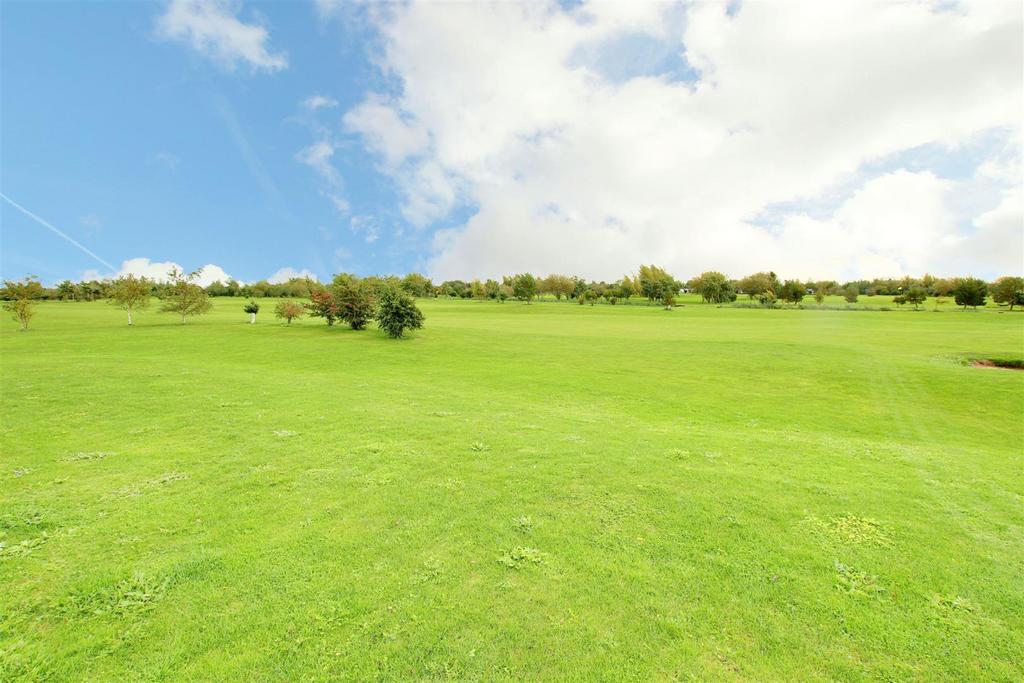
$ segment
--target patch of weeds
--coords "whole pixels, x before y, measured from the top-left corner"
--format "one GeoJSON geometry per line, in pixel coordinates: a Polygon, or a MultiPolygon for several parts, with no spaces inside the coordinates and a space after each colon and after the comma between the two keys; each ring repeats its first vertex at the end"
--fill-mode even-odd
{"type": "Polygon", "coordinates": [[[870,518],[864,518],[849,514],[833,517],[826,521],[810,516],[805,519],[805,522],[816,536],[848,545],[870,545],[878,547],[890,547],[892,543],[891,539],[879,522],[870,518]]]}
{"type": "Polygon", "coordinates": [[[483,452],[489,450],[489,446],[483,442],[477,441],[470,444],[470,450],[477,452],[483,452]]]}
{"type": "Polygon", "coordinates": [[[115,492],[114,495],[124,497],[138,497],[149,491],[161,488],[173,482],[187,479],[189,475],[179,472],[169,472],[155,479],[139,483],[132,486],[125,487],[115,492]]]}
{"type": "Polygon", "coordinates": [[[51,539],[49,530],[54,526],[46,520],[41,512],[32,510],[6,513],[0,516],[0,559],[27,556],[51,539]]]}
{"type": "Polygon", "coordinates": [[[288,438],[293,437],[298,435],[298,433],[294,431],[288,430],[275,430],[272,432],[275,437],[282,438],[288,438]]]}
{"type": "Polygon", "coordinates": [[[71,462],[95,460],[106,459],[104,458],[115,456],[117,453],[110,451],[98,451],[94,452],[81,452],[69,453],[60,459],[64,462],[71,462]]]}
{"type": "Polygon", "coordinates": [[[882,597],[887,593],[886,589],[879,585],[877,577],[836,561],[835,568],[837,573],[836,588],[848,594],[874,598],[882,597]]]}
{"type": "Polygon", "coordinates": [[[44,531],[40,535],[20,541],[19,543],[8,544],[4,541],[0,541],[0,559],[16,557],[23,557],[30,554],[49,540],[49,534],[44,531]]]}
{"type": "Polygon", "coordinates": [[[513,528],[517,531],[523,533],[528,533],[532,531],[534,527],[534,523],[531,517],[527,516],[521,516],[513,519],[513,528]]]}
{"type": "Polygon", "coordinates": [[[170,582],[168,578],[159,579],[148,576],[142,572],[137,572],[111,586],[103,587],[97,590],[75,592],[67,596],[55,606],[57,612],[63,616],[78,617],[113,615],[122,617],[151,611],[164,596],[170,582]]]}
{"type": "Polygon", "coordinates": [[[498,563],[507,568],[518,570],[526,567],[541,565],[545,563],[544,555],[538,549],[520,546],[516,546],[506,551],[497,559],[498,563]]]}
{"type": "Polygon", "coordinates": [[[968,626],[978,616],[978,609],[970,600],[961,596],[936,595],[929,600],[932,608],[932,616],[934,620],[951,628],[958,629],[968,626]]]}
{"type": "Polygon", "coordinates": [[[428,558],[423,564],[418,572],[414,576],[415,582],[421,584],[428,583],[441,576],[443,572],[440,562],[433,558],[428,558]]]}
{"type": "Polygon", "coordinates": [[[575,434],[567,434],[564,438],[568,441],[576,443],[583,443],[584,441],[583,437],[575,434]]]}
{"type": "Polygon", "coordinates": [[[464,484],[462,480],[455,478],[449,478],[439,484],[440,488],[450,491],[455,491],[463,489],[464,484]]]}
{"type": "Polygon", "coordinates": [[[34,471],[32,468],[25,467],[21,468],[17,468],[11,472],[14,478],[19,478],[26,475],[30,474],[34,471]]]}
{"type": "Polygon", "coordinates": [[[393,477],[389,475],[378,476],[364,475],[361,479],[363,486],[368,487],[385,486],[393,482],[393,477]]]}
{"type": "Polygon", "coordinates": [[[430,416],[439,417],[448,417],[457,416],[458,414],[457,412],[445,411],[433,411],[429,413],[430,416]]]}

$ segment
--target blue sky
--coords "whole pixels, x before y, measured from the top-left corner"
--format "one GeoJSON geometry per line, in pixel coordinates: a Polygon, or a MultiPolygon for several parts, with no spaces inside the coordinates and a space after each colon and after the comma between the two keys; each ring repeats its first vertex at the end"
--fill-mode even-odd
{"type": "Polygon", "coordinates": [[[314,3],[177,0],[170,2],[3,3],[0,192],[98,256],[103,263],[6,202],[0,202],[0,276],[13,279],[33,272],[46,282],[131,271],[154,275],[170,262],[248,281],[302,271],[326,280],[335,272],[426,272],[435,277],[487,277],[526,270],[614,279],[652,260],[686,277],[715,268],[736,276],[767,268],[795,278],[973,272],[988,277],[1024,269],[1021,219],[1022,9],[1015,3],[943,3],[935,6],[846,3],[585,3],[356,5],[323,0],[314,3]]]}
{"type": "MultiPolygon", "coordinates": [[[[163,7],[154,3],[5,3],[3,8],[2,191],[114,265],[134,256],[174,261],[190,268],[213,262],[235,277],[250,280],[268,276],[283,267],[306,268],[324,277],[345,267],[365,272],[404,270],[415,266],[424,248],[422,232],[370,243],[347,227],[352,215],[371,215],[382,231],[394,224],[395,193],[354,136],[343,140],[336,160],[351,211],[341,215],[325,196],[318,174],[295,157],[315,140],[310,121],[337,129],[337,120],[381,79],[368,60],[367,35],[341,22],[321,23],[310,6],[290,3],[246,3],[242,16],[262,16],[273,28],[273,41],[287,51],[288,68],[274,73],[255,72],[243,63],[228,71],[175,42],[157,39],[153,23],[163,7]],[[299,104],[315,94],[334,99],[338,105],[310,113],[299,104]]],[[[105,267],[5,203],[1,267],[4,278],[33,272],[48,282],[105,267]]]]}

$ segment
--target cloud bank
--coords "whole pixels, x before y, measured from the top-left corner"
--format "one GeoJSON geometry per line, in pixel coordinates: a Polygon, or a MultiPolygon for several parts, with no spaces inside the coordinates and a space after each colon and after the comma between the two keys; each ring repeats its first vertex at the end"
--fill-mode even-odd
{"type": "Polygon", "coordinates": [[[427,227],[468,208],[469,220],[435,234],[427,268],[434,278],[487,276],[524,270],[616,278],[639,262],[658,262],[684,277],[712,267],[737,275],[772,267],[785,276],[850,278],[930,271],[989,274],[1021,270],[1023,221],[1021,212],[1022,8],[1019,3],[751,3],[694,4],[594,3],[566,10],[556,4],[408,4],[372,12],[382,42],[380,64],[392,87],[373,92],[344,116],[344,125],[361,139],[401,195],[401,212],[412,225],[427,227]],[[968,149],[981,149],[981,161],[950,173],[941,162],[968,149]],[[981,206],[962,201],[965,194],[986,199],[981,206]],[[929,155],[940,161],[930,165],[910,162],[929,155]]]}
{"type": "Polygon", "coordinates": [[[172,0],[165,13],[158,18],[156,28],[157,36],[163,39],[185,43],[202,56],[212,60],[228,71],[234,70],[240,62],[246,64],[254,71],[276,72],[288,66],[287,55],[282,52],[273,52],[268,48],[269,32],[261,25],[244,23],[237,18],[238,5],[225,0],[172,0]]]}

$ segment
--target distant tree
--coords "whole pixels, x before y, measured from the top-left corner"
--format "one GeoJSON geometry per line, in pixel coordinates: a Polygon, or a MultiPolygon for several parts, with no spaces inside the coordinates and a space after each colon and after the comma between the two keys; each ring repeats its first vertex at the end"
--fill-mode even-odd
{"type": "Polygon", "coordinates": [[[720,304],[735,301],[736,293],[730,281],[724,274],[714,271],[710,271],[701,274],[693,282],[694,290],[700,294],[704,302],[720,304]]]}
{"type": "Polygon", "coordinates": [[[136,278],[133,274],[120,277],[114,281],[109,291],[110,301],[127,312],[129,326],[133,325],[132,314],[134,310],[141,310],[149,306],[152,284],[146,277],[136,278]]]}
{"type": "Polygon", "coordinates": [[[616,291],[616,296],[628,303],[630,298],[634,295],[638,293],[637,285],[634,279],[627,275],[626,275],[618,283],[616,291]]]}
{"type": "Polygon", "coordinates": [[[814,296],[816,303],[819,305],[823,304],[826,296],[825,291],[819,288],[815,289],[814,296]]]}
{"type": "Polygon", "coordinates": [[[650,302],[663,301],[667,294],[676,295],[683,285],[665,270],[652,264],[653,265],[641,265],[638,273],[633,282],[639,285],[639,292],[650,302]]]}
{"type": "Polygon", "coordinates": [[[330,292],[324,290],[319,291],[315,291],[310,294],[310,302],[304,305],[311,317],[323,317],[329,326],[332,326],[340,315],[340,307],[330,292]]]}
{"type": "Polygon", "coordinates": [[[766,291],[771,291],[777,295],[780,286],[777,278],[773,272],[760,272],[745,277],[740,280],[738,284],[738,288],[740,292],[747,294],[749,299],[759,298],[766,291]]]}
{"type": "Polygon", "coordinates": [[[511,284],[515,298],[528,303],[536,296],[537,290],[537,283],[536,279],[532,274],[526,273],[523,273],[513,276],[511,284]]]}
{"type": "Polygon", "coordinates": [[[858,299],[859,289],[856,284],[850,284],[846,286],[843,292],[844,299],[848,303],[856,303],[858,299]]]}
{"type": "Polygon", "coordinates": [[[893,297],[893,302],[899,307],[908,302],[904,295],[897,295],[893,297]]]}
{"type": "Polygon", "coordinates": [[[423,326],[424,316],[411,297],[397,289],[389,289],[381,297],[376,316],[379,327],[385,331],[389,336],[396,339],[402,337],[406,330],[419,329],[423,326]]]}
{"type": "Polygon", "coordinates": [[[507,300],[513,296],[513,290],[509,285],[501,284],[498,289],[497,298],[501,304],[507,300]]]}
{"type": "Polygon", "coordinates": [[[4,285],[0,293],[0,299],[4,300],[2,308],[11,313],[13,319],[19,323],[21,331],[26,331],[34,314],[34,300],[41,298],[44,292],[42,285],[35,276],[28,276],[20,281],[4,281],[4,285]]]}
{"type": "Polygon", "coordinates": [[[948,279],[936,279],[932,285],[932,292],[937,297],[948,297],[952,295],[954,287],[953,281],[948,279]]]}
{"type": "Polygon", "coordinates": [[[779,294],[780,298],[790,303],[795,305],[800,303],[806,294],[806,286],[798,280],[786,280],[782,285],[779,294]]]}
{"type": "Polygon", "coordinates": [[[766,289],[758,295],[758,301],[763,306],[770,307],[774,307],[777,300],[777,296],[774,290],[770,289],[766,289]]]}
{"type": "Polygon", "coordinates": [[[426,277],[418,273],[410,273],[401,280],[401,288],[410,295],[416,297],[425,297],[432,296],[434,292],[434,287],[431,281],[426,277]]]}
{"type": "Polygon", "coordinates": [[[1012,276],[1005,276],[997,279],[992,285],[991,290],[993,301],[1001,305],[1008,305],[1011,312],[1015,306],[1024,306],[1024,278],[1012,276]]]}
{"type": "Polygon", "coordinates": [[[484,285],[479,279],[475,279],[470,282],[471,298],[482,299],[486,297],[486,291],[484,285]]]}
{"type": "Polygon", "coordinates": [[[442,283],[439,287],[440,294],[446,296],[458,298],[463,298],[466,291],[469,290],[469,286],[466,282],[459,280],[450,280],[442,283]]]}
{"type": "Polygon", "coordinates": [[[575,287],[575,283],[573,279],[565,275],[557,274],[551,274],[541,280],[538,286],[540,291],[552,294],[559,300],[564,297],[568,298],[572,293],[575,287]]]}
{"type": "Polygon", "coordinates": [[[981,280],[973,277],[955,278],[952,294],[957,305],[963,306],[965,310],[969,305],[973,308],[985,305],[986,298],[988,291],[987,284],[981,280]]]}
{"type": "Polygon", "coordinates": [[[254,301],[249,301],[244,307],[244,312],[250,315],[250,324],[256,324],[256,318],[260,308],[260,305],[254,301]]]}
{"type": "Polygon", "coordinates": [[[229,292],[227,285],[218,280],[209,284],[205,289],[208,295],[214,297],[227,296],[229,292]]]}
{"type": "Polygon", "coordinates": [[[933,310],[938,311],[940,306],[944,305],[949,302],[946,298],[938,296],[937,295],[934,301],[934,305],[933,310]]]}
{"type": "Polygon", "coordinates": [[[584,298],[586,302],[590,304],[591,306],[595,305],[596,301],[599,297],[597,292],[592,289],[587,289],[584,294],[584,298]]]}
{"type": "Polygon", "coordinates": [[[195,282],[200,276],[202,269],[186,274],[174,267],[168,274],[169,283],[164,292],[164,297],[160,312],[174,313],[181,316],[181,324],[185,325],[187,316],[204,314],[211,309],[212,305],[206,292],[195,282]]]}
{"type": "Polygon", "coordinates": [[[76,286],[69,280],[65,280],[57,286],[57,295],[60,300],[74,300],[76,293],[76,286]]]}
{"type": "Polygon", "coordinates": [[[904,301],[914,305],[914,309],[918,311],[920,303],[924,303],[927,298],[927,291],[921,286],[913,285],[903,295],[904,301]]]}
{"type": "Polygon", "coordinates": [[[369,286],[354,275],[346,274],[335,275],[331,288],[331,293],[334,301],[338,307],[338,317],[348,323],[353,330],[362,330],[373,317],[376,301],[373,291],[369,286]]]}
{"type": "Polygon", "coordinates": [[[493,300],[498,298],[500,285],[495,279],[489,279],[484,282],[484,289],[486,297],[493,300]]]}
{"type": "Polygon", "coordinates": [[[285,319],[290,326],[293,319],[302,317],[305,311],[303,305],[293,301],[280,301],[275,308],[275,316],[281,319],[285,319]]]}

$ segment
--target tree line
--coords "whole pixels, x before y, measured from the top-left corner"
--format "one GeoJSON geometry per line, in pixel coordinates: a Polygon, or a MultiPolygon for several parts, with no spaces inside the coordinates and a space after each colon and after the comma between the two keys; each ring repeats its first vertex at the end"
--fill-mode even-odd
{"type": "MultiPolygon", "coordinates": [[[[285,299],[275,307],[275,315],[290,324],[295,319],[307,314],[325,319],[329,326],[340,320],[346,322],[355,330],[363,330],[374,319],[383,331],[393,338],[401,338],[407,330],[422,329],[424,317],[411,295],[399,287],[380,278],[362,278],[349,274],[338,274],[329,287],[312,280],[307,281],[307,304],[285,299]]],[[[134,325],[133,314],[148,307],[154,296],[160,300],[160,312],[178,315],[183,326],[190,317],[208,313],[212,308],[210,290],[196,284],[202,269],[188,273],[173,268],[168,274],[167,281],[158,283],[144,277],[128,275],[104,282],[103,297],[126,312],[128,325],[134,325]]],[[[34,302],[45,297],[46,290],[35,276],[29,276],[20,281],[5,281],[0,293],[4,309],[9,312],[25,331],[34,315],[34,302]]],[[[242,306],[242,312],[249,314],[251,323],[255,323],[260,306],[254,299],[242,306]]]]}
{"type": "Polygon", "coordinates": [[[0,293],[3,306],[25,329],[32,316],[32,301],[41,299],[86,300],[109,299],[127,310],[130,324],[132,311],[147,305],[150,296],[162,300],[161,310],[181,315],[183,319],[209,311],[209,297],[222,296],[252,299],[243,309],[254,322],[260,298],[309,299],[308,303],[281,301],[274,314],[289,322],[304,315],[324,318],[329,326],[340,319],[355,329],[363,329],[369,320],[376,318],[382,329],[399,338],[405,329],[417,329],[423,319],[411,298],[440,297],[502,301],[513,299],[528,303],[541,295],[593,305],[602,300],[610,304],[628,303],[635,297],[672,309],[680,292],[697,293],[705,303],[730,304],[742,296],[759,306],[773,307],[782,302],[797,305],[810,296],[820,305],[828,295],[841,295],[847,303],[856,303],[860,296],[887,295],[898,305],[911,304],[916,309],[929,297],[935,297],[936,307],[951,298],[963,308],[984,306],[988,297],[1011,310],[1024,304],[1024,277],[1003,276],[990,283],[974,277],[938,278],[928,274],[916,279],[911,277],[851,281],[842,284],[833,280],[803,281],[792,279],[781,280],[774,272],[758,272],[736,280],[718,271],[707,271],[684,282],[653,263],[612,283],[559,274],[540,277],[525,272],[500,279],[447,280],[436,284],[422,274],[359,277],[340,273],[327,285],[309,278],[294,278],[282,283],[258,282],[244,285],[236,281],[214,282],[204,288],[195,283],[200,271],[186,274],[174,269],[164,283],[129,275],[113,280],[72,282],[68,279],[53,288],[44,288],[34,276],[17,282],[5,281],[0,293]]]}

